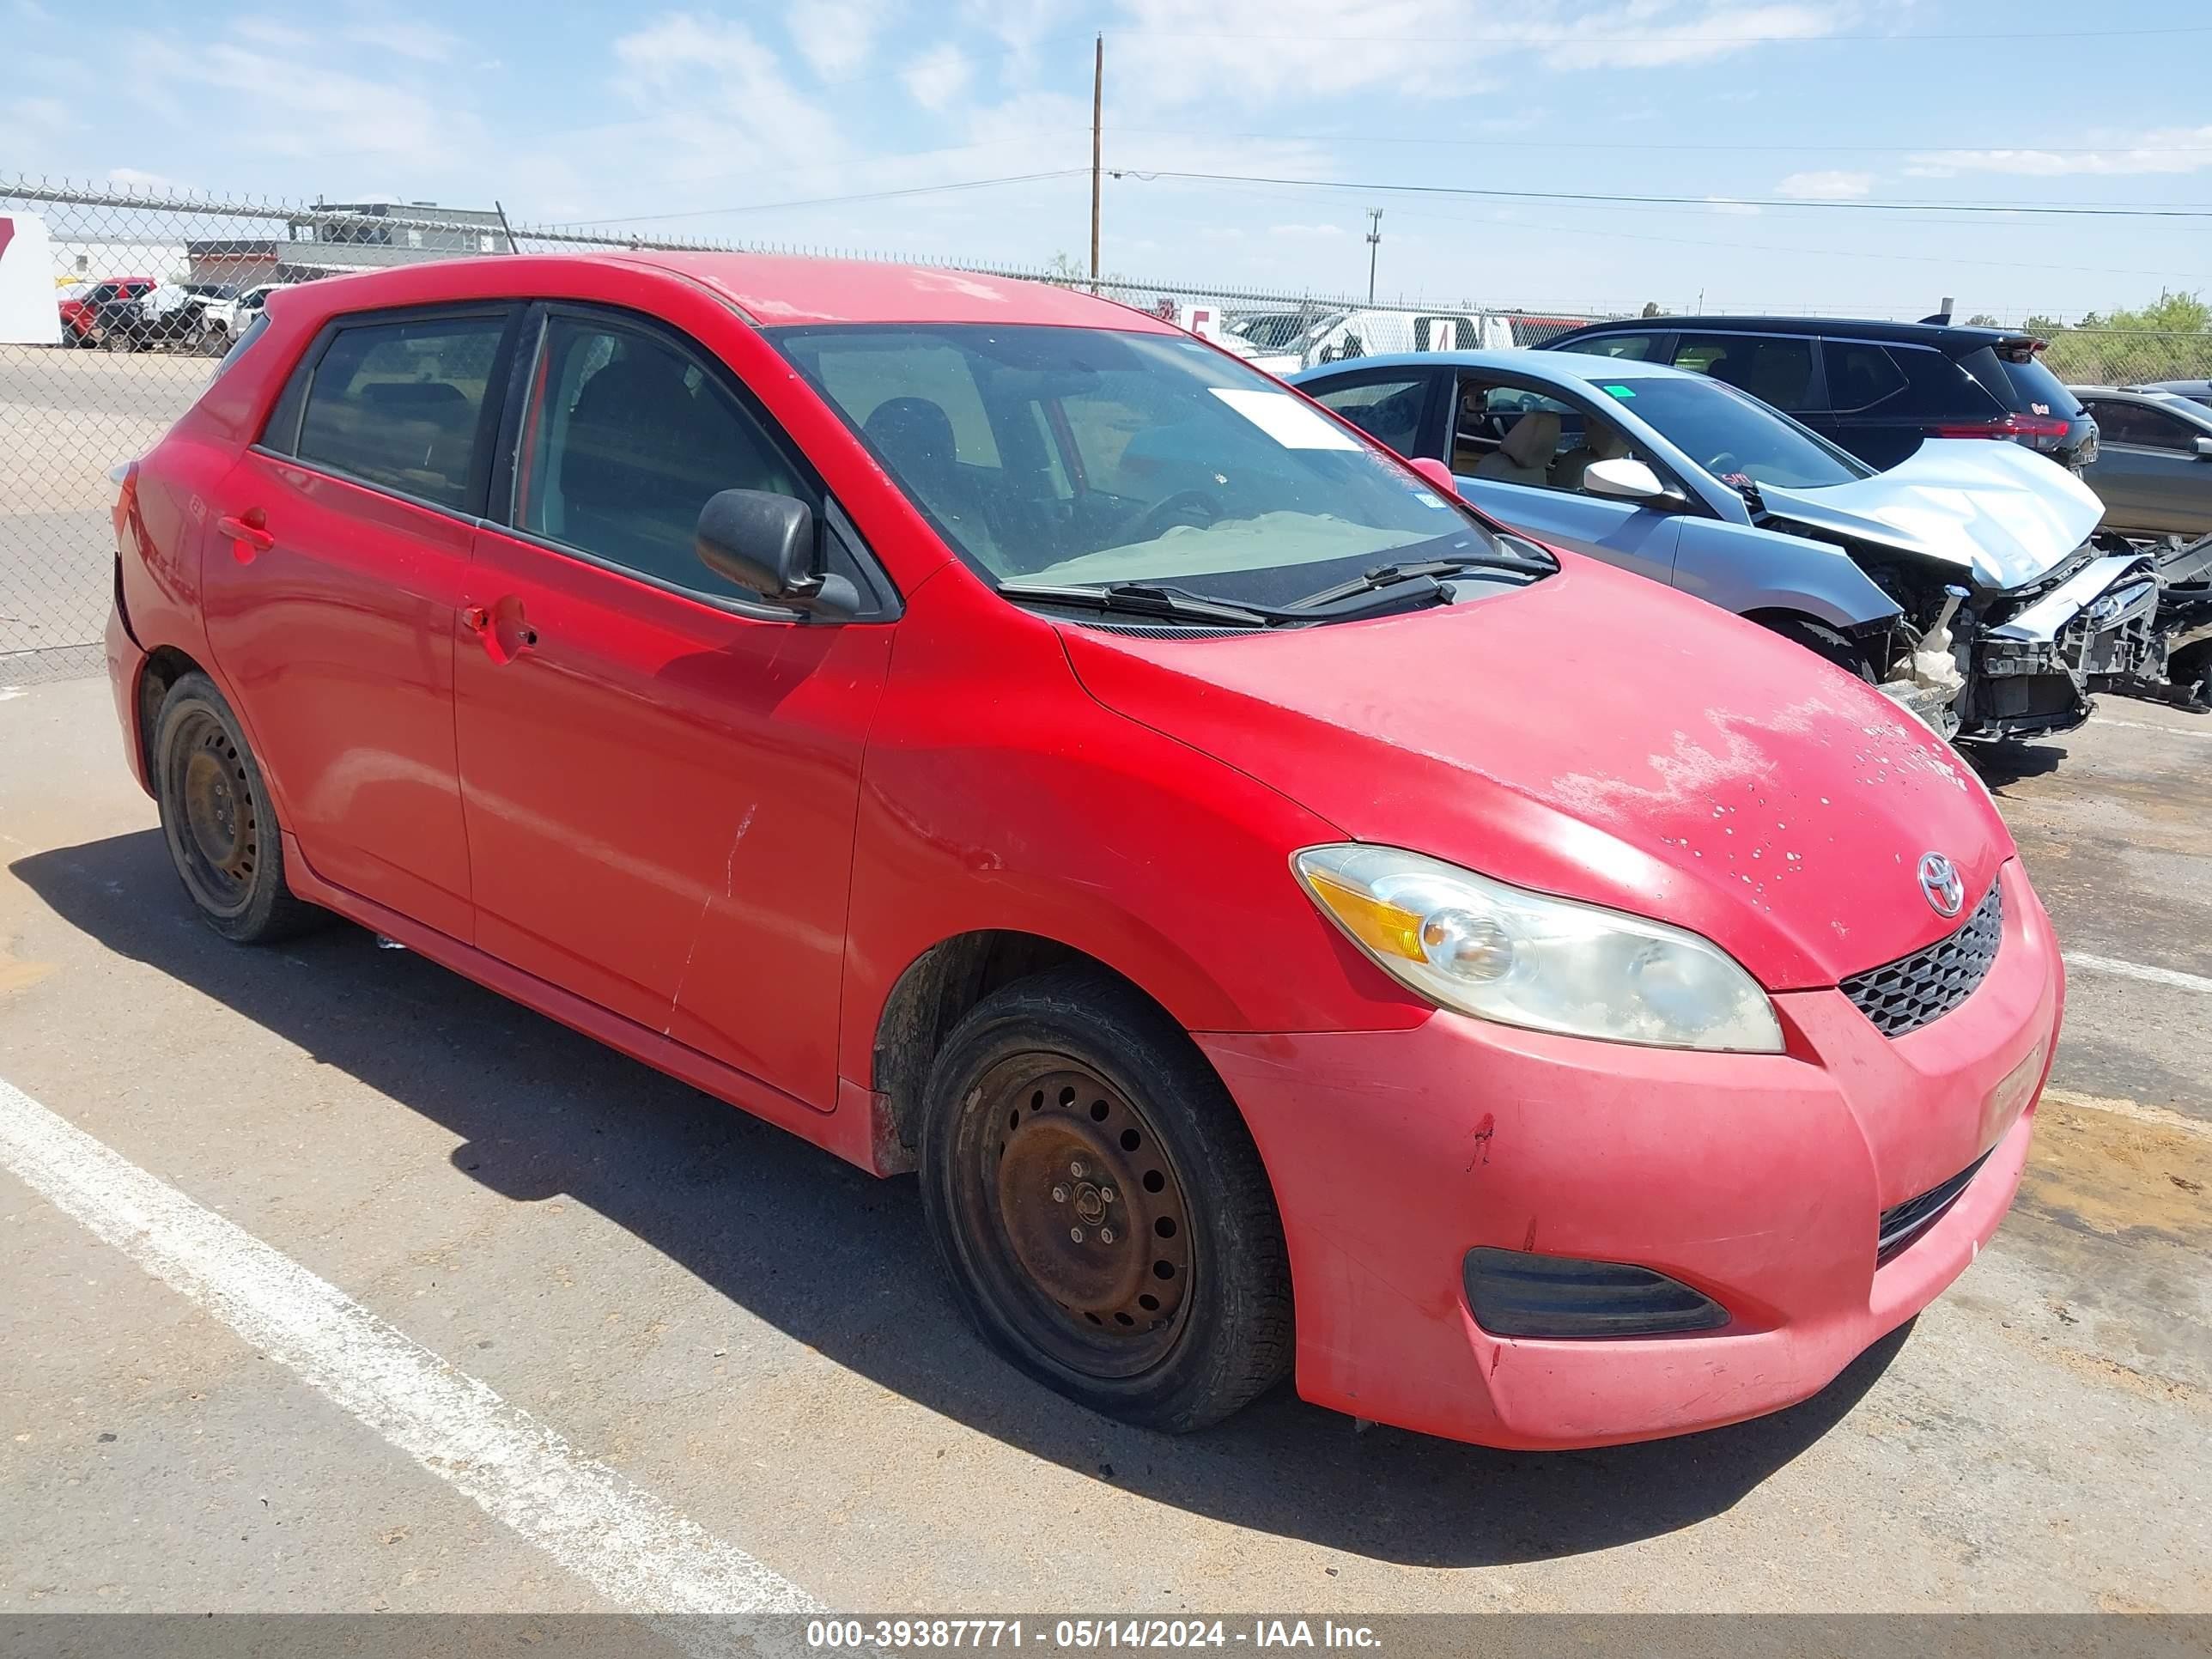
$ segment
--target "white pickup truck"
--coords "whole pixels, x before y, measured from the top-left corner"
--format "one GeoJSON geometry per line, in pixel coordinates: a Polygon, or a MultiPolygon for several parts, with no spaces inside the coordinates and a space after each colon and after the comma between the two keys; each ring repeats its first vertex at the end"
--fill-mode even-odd
{"type": "Polygon", "coordinates": [[[227,299],[209,300],[203,309],[210,338],[227,343],[234,340],[260,311],[269,294],[293,284],[280,283],[267,283],[250,287],[227,299]]]}

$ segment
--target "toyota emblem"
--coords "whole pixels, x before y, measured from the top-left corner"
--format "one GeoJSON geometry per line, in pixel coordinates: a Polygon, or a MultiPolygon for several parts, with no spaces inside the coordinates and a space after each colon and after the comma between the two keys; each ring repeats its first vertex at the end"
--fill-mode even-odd
{"type": "Polygon", "coordinates": [[[1939,915],[1947,918],[1955,916],[1962,908],[1965,890],[1962,878],[1954,863],[1941,853],[1929,852],[1919,861],[1917,877],[1920,887],[1930,907],[1939,915]]]}

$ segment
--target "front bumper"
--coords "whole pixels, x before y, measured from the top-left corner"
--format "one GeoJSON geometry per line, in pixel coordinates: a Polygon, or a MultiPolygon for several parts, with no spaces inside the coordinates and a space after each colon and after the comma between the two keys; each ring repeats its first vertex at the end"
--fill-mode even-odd
{"type": "Polygon", "coordinates": [[[1441,1012],[1409,1031],[1198,1036],[1243,1110],[1273,1181],[1289,1247],[1296,1295],[1297,1389],[1310,1401],[1409,1429],[1498,1446],[1538,1449],[1595,1445],[1688,1432],[1775,1411],[1814,1395],[1872,1342],[1917,1312],[1959,1274],[1995,1231],[2016,1188],[2061,1013],[2063,975],[2046,917],[2015,860],[2004,866],[2004,940],[1988,976],[1964,1004],[1917,1032],[1885,1040],[1838,989],[1777,995],[1793,1047],[1790,1055],[1729,1055],[1638,1048],[1523,1031],[1441,1012]],[[1558,1340],[1495,1336],[1475,1322],[1462,1285],[1466,1253],[1477,1247],[1637,1265],[1670,1276],[1722,1304],[1729,1322],[1719,1330],[1668,1335],[1558,1340]],[[1953,1205],[1904,1247],[1877,1262],[1881,1215],[1955,1176],[1986,1152],[1987,1161],[1953,1205]]]}
{"type": "Polygon", "coordinates": [[[1990,738],[2022,738],[2070,730],[2087,720],[2092,685],[2100,682],[2155,677],[2163,672],[2166,647],[2159,623],[2160,585],[2149,558],[2125,552],[2094,559],[2051,590],[2022,605],[2005,621],[1986,629],[1973,641],[1973,684],[1962,735],[1990,738]]]}

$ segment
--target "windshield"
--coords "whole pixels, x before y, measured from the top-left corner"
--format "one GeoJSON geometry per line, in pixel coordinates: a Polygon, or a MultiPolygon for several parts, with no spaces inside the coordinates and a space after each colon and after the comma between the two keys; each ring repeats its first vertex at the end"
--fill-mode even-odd
{"type": "Polygon", "coordinates": [[[1062,327],[965,325],[826,326],[774,331],[777,344],[869,446],[897,484],[968,563],[995,581],[1060,585],[1171,582],[1199,593],[1273,604],[1290,601],[1344,574],[1399,559],[1492,557],[1499,550],[1479,519],[1275,382],[1188,337],[1062,327]]]}
{"type": "Polygon", "coordinates": [[[1763,484],[1802,489],[1841,484],[1871,476],[1874,471],[1788,417],[1721,383],[1701,378],[1647,378],[1625,375],[1600,387],[1665,436],[1706,471],[1734,488],[1763,484]]]}

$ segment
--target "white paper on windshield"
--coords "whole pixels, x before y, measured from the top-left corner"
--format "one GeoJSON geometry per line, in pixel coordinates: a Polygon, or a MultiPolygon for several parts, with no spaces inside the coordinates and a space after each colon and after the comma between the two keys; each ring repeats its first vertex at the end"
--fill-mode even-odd
{"type": "Polygon", "coordinates": [[[1287,393],[1250,389],[1212,387],[1210,392],[1285,448],[1316,450],[1357,450],[1358,441],[1287,393]]]}

